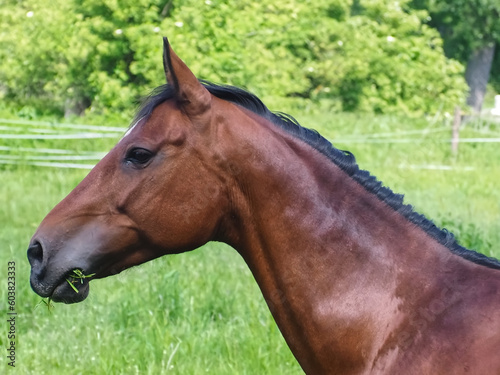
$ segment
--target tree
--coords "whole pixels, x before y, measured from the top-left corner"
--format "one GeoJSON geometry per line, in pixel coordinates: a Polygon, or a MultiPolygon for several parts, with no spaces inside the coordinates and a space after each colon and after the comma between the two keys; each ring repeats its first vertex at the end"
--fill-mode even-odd
{"type": "Polygon", "coordinates": [[[437,32],[421,21],[429,16],[426,11],[416,11],[408,7],[408,0],[397,1],[385,0],[360,0],[351,3],[350,13],[343,21],[325,28],[315,28],[324,48],[317,48],[318,54],[315,60],[321,73],[316,78],[318,84],[330,83],[330,89],[341,98],[343,110],[369,110],[382,113],[397,112],[418,114],[433,113],[441,109],[448,110],[463,100],[465,85],[460,77],[464,68],[456,61],[445,58],[442,47],[442,40],[437,32]],[[332,31],[325,33],[324,29],[332,31]]]}
{"type": "MultiPolygon", "coordinates": [[[[186,0],[174,10],[171,15],[180,27],[171,31],[175,36],[175,47],[191,62],[191,67],[205,78],[246,87],[260,96],[279,96],[294,100],[324,101],[331,107],[348,111],[365,111],[383,113],[394,112],[418,114],[433,113],[441,109],[449,110],[464,100],[466,85],[462,78],[463,68],[461,64],[444,56],[439,33],[421,22],[429,15],[424,11],[415,11],[407,6],[409,0],[396,2],[389,0],[330,0],[320,1],[305,0],[256,2],[240,0],[236,8],[231,1],[206,1],[201,13],[198,0],[186,0]]],[[[173,23],[166,18],[162,23],[167,26],[173,23]]]]}
{"type": "Polygon", "coordinates": [[[256,2],[252,0],[181,0],[177,1],[153,0],[4,0],[0,13],[0,96],[13,103],[28,103],[38,109],[49,108],[67,114],[88,112],[125,111],[139,97],[163,81],[161,57],[161,35],[169,36],[177,52],[201,78],[248,88],[273,106],[286,107],[322,101],[330,110],[365,111],[382,113],[401,112],[409,114],[433,113],[441,109],[448,110],[464,99],[463,65],[444,56],[439,32],[421,22],[428,16],[426,11],[417,11],[408,7],[409,0],[301,0],[256,2]]]}
{"type": "MultiPolygon", "coordinates": [[[[467,102],[475,112],[480,112],[494,60],[500,65],[499,53],[495,54],[495,50],[500,41],[500,1],[496,0],[413,0],[412,4],[418,8],[424,8],[429,10],[431,17],[428,23],[439,30],[444,40],[444,48],[447,55],[463,62],[467,66],[465,77],[469,87],[469,94],[467,102]]],[[[500,77],[494,77],[495,82],[500,81],[500,77]]],[[[498,74],[495,69],[493,74],[498,74]]]]}
{"type": "MultiPolygon", "coordinates": [[[[5,87],[6,99],[16,103],[32,105],[41,112],[45,110],[80,115],[86,110],[106,111],[107,107],[117,111],[130,106],[139,95],[139,87],[151,82],[152,74],[145,69],[136,68],[141,61],[150,57],[144,50],[145,46],[152,46],[154,38],[160,39],[159,29],[154,28],[161,22],[161,10],[154,1],[144,0],[37,0],[16,1],[9,0],[0,9],[0,85],[5,87]]],[[[158,72],[155,78],[160,79],[162,75],[158,72]]]]}

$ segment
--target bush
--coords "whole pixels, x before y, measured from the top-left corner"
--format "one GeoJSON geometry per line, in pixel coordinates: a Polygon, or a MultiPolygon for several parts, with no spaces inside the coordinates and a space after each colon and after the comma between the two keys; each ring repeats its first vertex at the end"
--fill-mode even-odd
{"type": "Polygon", "coordinates": [[[291,102],[328,102],[330,107],[349,111],[423,113],[432,113],[442,109],[450,109],[465,98],[466,86],[462,77],[463,68],[459,63],[444,57],[439,33],[421,23],[427,16],[426,11],[414,11],[407,6],[408,1],[371,0],[277,1],[258,2],[247,0],[187,0],[171,2],[140,0],[55,0],[49,3],[41,0],[27,0],[20,5],[15,1],[9,1],[0,11],[2,27],[9,25],[10,33],[0,33],[0,41],[5,48],[0,49],[0,87],[6,99],[18,103],[28,103],[37,108],[48,108],[69,114],[84,110],[97,112],[120,111],[131,107],[131,102],[164,81],[161,58],[161,35],[169,36],[176,51],[200,78],[245,87],[268,101],[275,102],[277,98],[290,98],[291,102]]]}

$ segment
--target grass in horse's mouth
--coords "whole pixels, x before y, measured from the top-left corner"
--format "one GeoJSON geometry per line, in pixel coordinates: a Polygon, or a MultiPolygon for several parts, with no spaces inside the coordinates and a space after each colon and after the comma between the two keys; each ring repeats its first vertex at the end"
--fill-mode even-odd
{"type": "Polygon", "coordinates": [[[67,279],[66,280],[73,290],[77,293],[79,293],[78,289],[73,285],[79,281],[82,285],[83,283],[85,278],[89,278],[95,275],[95,273],[87,275],[86,275],[79,269],[74,269],[67,279]]]}
{"type": "Polygon", "coordinates": [[[53,306],[51,297],[48,297],[47,300],[43,299],[35,306],[35,309],[42,303],[46,305],[49,312],[52,312],[53,307],[54,309],[54,304],[53,306]]]}
{"type": "MultiPolygon", "coordinates": [[[[85,278],[89,278],[95,275],[95,273],[87,275],[86,275],[79,269],[75,269],[69,274],[69,278],[66,278],[66,280],[73,290],[77,293],[79,293],[78,289],[76,288],[74,284],[78,282],[79,280],[82,285],[85,278]]],[[[46,305],[50,313],[54,306],[52,303],[52,301],[51,297],[48,297],[47,300],[43,299],[35,306],[35,309],[42,303],[46,305]]]]}

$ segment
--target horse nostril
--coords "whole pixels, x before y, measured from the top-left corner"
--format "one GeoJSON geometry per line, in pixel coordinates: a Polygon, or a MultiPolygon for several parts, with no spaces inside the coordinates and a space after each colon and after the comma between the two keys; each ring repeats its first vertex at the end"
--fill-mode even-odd
{"type": "Polygon", "coordinates": [[[43,250],[41,244],[37,241],[33,242],[28,249],[27,254],[29,262],[32,267],[34,267],[42,263],[43,257],[43,250]]]}

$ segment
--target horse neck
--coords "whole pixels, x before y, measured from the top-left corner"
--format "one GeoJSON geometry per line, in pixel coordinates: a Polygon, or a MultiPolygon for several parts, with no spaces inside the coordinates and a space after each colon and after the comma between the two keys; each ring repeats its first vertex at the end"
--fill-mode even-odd
{"type": "MultiPolygon", "coordinates": [[[[232,212],[225,225],[226,241],[239,251],[249,266],[261,289],[271,311],[294,354],[307,372],[322,373],[324,369],[315,368],[313,363],[326,363],[317,360],[323,353],[326,357],[335,351],[339,369],[345,370],[365,363],[368,357],[374,356],[374,348],[383,343],[398,323],[404,302],[411,304],[426,298],[435,291],[431,280],[450,268],[450,264],[463,262],[459,272],[464,270],[463,260],[441,245],[347,175],[334,163],[310,146],[276,126],[251,113],[245,113],[252,120],[244,127],[226,127],[233,145],[240,145],[226,156],[233,166],[231,194],[232,212]],[[416,285],[429,285],[426,291],[416,285]]],[[[448,272],[450,278],[456,277],[448,272]]]]}

